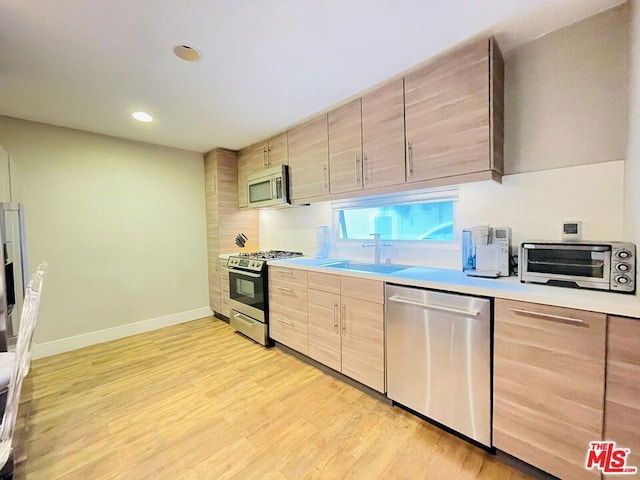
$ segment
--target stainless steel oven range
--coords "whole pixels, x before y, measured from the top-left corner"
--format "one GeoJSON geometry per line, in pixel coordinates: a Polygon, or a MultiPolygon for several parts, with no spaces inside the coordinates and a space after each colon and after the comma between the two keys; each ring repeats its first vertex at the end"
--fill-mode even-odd
{"type": "Polygon", "coordinates": [[[301,252],[275,251],[267,251],[231,256],[228,261],[230,301],[231,312],[230,319],[230,324],[234,329],[262,345],[267,346],[269,342],[268,338],[268,279],[267,260],[281,259],[302,256],[301,252]]]}

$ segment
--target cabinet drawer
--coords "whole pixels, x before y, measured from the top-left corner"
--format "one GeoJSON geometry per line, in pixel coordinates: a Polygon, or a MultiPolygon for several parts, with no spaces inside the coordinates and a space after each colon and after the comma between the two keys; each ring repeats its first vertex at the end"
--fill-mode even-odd
{"type": "Polygon", "coordinates": [[[308,274],[308,287],[325,292],[337,294],[340,294],[341,290],[341,281],[339,275],[328,274],[310,271],[308,274]]]}
{"type": "Polygon", "coordinates": [[[343,296],[381,304],[384,304],[384,283],[379,281],[345,276],[341,276],[341,292],[343,296]]]}
{"type": "Polygon", "coordinates": [[[293,309],[281,304],[270,308],[269,327],[269,336],[273,339],[305,355],[308,355],[308,325],[306,307],[304,311],[293,309]]]}
{"type": "Polygon", "coordinates": [[[545,471],[562,478],[571,479],[600,478],[599,472],[585,470],[584,463],[589,441],[602,439],[603,428],[606,322],[606,315],[571,309],[497,299],[495,303],[494,360],[494,446],[545,471]]]}
{"type": "Polygon", "coordinates": [[[286,307],[292,310],[306,313],[307,309],[307,298],[308,298],[306,285],[300,286],[288,283],[278,282],[273,281],[269,283],[269,302],[270,312],[273,308],[286,307]]]}
{"type": "Polygon", "coordinates": [[[292,269],[279,267],[274,267],[268,266],[269,277],[270,281],[279,282],[291,283],[300,286],[304,285],[306,288],[307,284],[307,271],[305,270],[292,269]]]}

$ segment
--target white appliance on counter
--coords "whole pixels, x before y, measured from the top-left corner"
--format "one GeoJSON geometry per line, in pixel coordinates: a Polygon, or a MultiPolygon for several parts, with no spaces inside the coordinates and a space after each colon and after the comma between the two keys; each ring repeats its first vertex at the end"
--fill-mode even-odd
{"type": "Polygon", "coordinates": [[[463,271],[469,276],[496,278],[510,275],[510,257],[511,229],[506,227],[475,226],[471,229],[462,229],[462,259],[463,271]]]}
{"type": "Polygon", "coordinates": [[[491,447],[491,301],[485,298],[443,293],[417,288],[386,284],[386,313],[387,397],[487,447],[491,447]]]}

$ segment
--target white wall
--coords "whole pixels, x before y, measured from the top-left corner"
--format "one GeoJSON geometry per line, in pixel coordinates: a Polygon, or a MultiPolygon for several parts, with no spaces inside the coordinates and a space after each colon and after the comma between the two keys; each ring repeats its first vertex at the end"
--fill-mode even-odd
{"type": "Polygon", "coordinates": [[[505,170],[507,174],[624,159],[626,155],[627,93],[627,78],[626,67],[629,37],[629,8],[624,5],[551,33],[546,36],[505,53],[505,170]]]}
{"type": "Polygon", "coordinates": [[[10,161],[9,156],[5,149],[0,145],[0,202],[11,202],[10,179],[10,161]]]}
{"type": "Polygon", "coordinates": [[[158,325],[198,318],[208,313],[208,297],[203,156],[199,154],[4,117],[0,117],[0,141],[12,157],[12,180],[14,201],[25,204],[28,260],[31,270],[43,259],[49,263],[35,339],[36,344],[59,341],[49,349],[49,353],[140,331],[143,320],[145,329],[158,325]],[[91,333],[111,328],[102,334],[91,333]]]}
{"type": "MultiPolygon", "coordinates": [[[[632,15],[629,72],[629,112],[627,157],[625,175],[625,198],[624,207],[625,229],[625,238],[640,246],[640,2],[635,0],[630,3],[632,15]]],[[[640,288],[637,293],[640,298],[640,288]]]]}

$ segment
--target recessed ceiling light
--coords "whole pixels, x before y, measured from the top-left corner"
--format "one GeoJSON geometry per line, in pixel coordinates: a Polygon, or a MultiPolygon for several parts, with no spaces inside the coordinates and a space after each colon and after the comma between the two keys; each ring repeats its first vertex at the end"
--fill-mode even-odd
{"type": "Polygon", "coordinates": [[[180,58],[186,61],[193,62],[200,60],[201,54],[196,48],[186,45],[176,45],[173,50],[176,55],[180,58]]]}
{"type": "Polygon", "coordinates": [[[132,114],[133,118],[134,118],[139,121],[144,122],[151,122],[153,121],[153,117],[149,114],[145,112],[141,111],[137,111],[132,114]]]}

